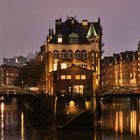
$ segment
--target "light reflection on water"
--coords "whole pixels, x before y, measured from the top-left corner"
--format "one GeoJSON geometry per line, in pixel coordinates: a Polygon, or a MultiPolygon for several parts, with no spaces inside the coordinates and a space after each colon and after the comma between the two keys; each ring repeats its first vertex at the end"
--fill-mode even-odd
{"type": "Polygon", "coordinates": [[[53,129],[47,129],[46,126],[41,123],[41,126],[38,119],[34,118],[28,113],[24,110],[18,108],[16,101],[14,101],[10,104],[0,103],[0,140],[139,140],[140,138],[140,118],[139,104],[138,100],[135,100],[131,102],[131,100],[122,100],[116,101],[116,100],[112,103],[103,103],[101,104],[102,108],[102,113],[101,122],[97,123],[94,128],[93,132],[88,130],[77,131],[73,130],[57,131],[53,131],[53,129]]]}
{"type": "Polygon", "coordinates": [[[98,135],[102,135],[102,138],[96,140],[132,140],[136,140],[140,139],[140,123],[139,104],[139,100],[137,99],[123,99],[115,100],[115,98],[113,103],[107,103],[109,104],[102,103],[102,123],[100,125],[102,133],[98,135]]]}
{"type": "Polygon", "coordinates": [[[60,132],[55,131],[52,128],[48,129],[45,124],[39,123],[40,122],[37,118],[33,118],[32,115],[17,106],[16,100],[15,100],[11,103],[0,103],[0,114],[1,118],[0,123],[1,128],[0,129],[0,140],[80,140],[92,140],[92,135],[93,135],[91,131],[84,131],[86,130],[80,131],[75,131],[77,132],[71,131],[58,131],[60,132]]]}
{"type": "Polygon", "coordinates": [[[4,103],[1,103],[0,107],[1,105],[1,140],[4,140],[4,103]]]}

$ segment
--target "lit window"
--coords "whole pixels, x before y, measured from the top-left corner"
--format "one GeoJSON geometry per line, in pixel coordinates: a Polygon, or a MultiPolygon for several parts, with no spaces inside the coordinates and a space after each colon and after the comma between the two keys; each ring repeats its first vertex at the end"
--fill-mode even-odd
{"type": "Polygon", "coordinates": [[[62,43],[63,39],[63,35],[59,34],[58,33],[57,38],[58,43],[62,43]]]}
{"type": "Polygon", "coordinates": [[[74,85],[73,87],[74,93],[79,93],[83,94],[83,92],[84,86],[82,85],[74,85]]]}
{"type": "Polygon", "coordinates": [[[86,79],[86,75],[81,75],[81,79],[84,80],[86,79]]]}
{"type": "Polygon", "coordinates": [[[71,107],[74,107],[75,105],[75,103],[72,99],[69,103],[70,108],[71,107]]]}
{"type": "Polygon", "coordinates": [[[69,87],[69,92],[72,92],[72,87],[69,87]]]}
{"type": "Polygon", "coordinates": [[[79,80],[80,79],[80,75],[75,75],[75,79],[79,80]]]}
{"type": "Polygon", "coordinates": [[[57,69],[57,64],[54,64],[53,70],[56,71],[57,69]]]}
{"type": "Polygon", "coordinates": [[[60,37],[58,37],[58,43],[62,43],[62,38],[60,37]]]}
{"type": "Polygon", "coordinates": [[[71,75],[67,75],[66,78],[67,79],[71,79],[71,75]]]}
{"type": "Polygon", "coordinates": [[[15,61],[17,63],[19,63],[18,58],[16,58],[15,61]]]}
{"type": "Polygon", "coordinates": [[[67,67],[68,66],[64,63],[61,64],[61,69],[66,69],[67,67]]]}
{"type": "Polygon", "coordinates": [[[62,80],[67,78],[66,77],[65,75],[61,75],[61,78],[62,80]]]}

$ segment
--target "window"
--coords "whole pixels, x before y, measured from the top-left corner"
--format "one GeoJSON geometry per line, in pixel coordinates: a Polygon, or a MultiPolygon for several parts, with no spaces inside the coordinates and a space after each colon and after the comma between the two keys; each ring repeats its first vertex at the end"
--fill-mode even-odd
{"type": "Polygon", "coordinates": [[[86,79],[86,75],[81,75],[81,79],[84,80],[86,79]]]}
{"type": "Polygon", "coordinates": [[[62,43],[62,38],[59,37],[58,39],[58,43],[62,43]]]}
{"type": "Polygon", "coordinates": [[[70,49],[68,52],[68,58],[71,59],[73,55],[73,53],[70,49]]]}
{"type": "Polygon", "coordinates": [[[76,58],[80,58],[80,51],[78,49],[76,52],[76,58]]]}
{"type": "Polygon", "coordinates": [[[57,50],[55,50],[54,53],[54,58],[58,58],[59,56],[59,54],[57,50]]]}
{"type": "Polygon", "coordinates": [[[82,57],[84,60],[87,56],[87,53],[84,49],[82,52],[82,57]]]}
{"type": "Polygon", "coordinates": [[[78,93],[83,94],[83,92],[84,86],[82,85],[74,85],[73,87],[74,93],[78,93]]]}
{"type": "Polygon", "coordinates": [[[62,58],[66,58],[67,57],[67,53],[64,49],[62,52],[62,58]]]}
{"type": "Polygon", "coordinates": [[[15,63],[19,63],[19,61],[17,57],[15,60],[15,63]]]}
{"type": "Polygon", "coordinates": [[[74,33],[70,33],[72,34],[69,34],[69,43],[78,43],[79,42],[79,38],[78,34],[74,33]]]}
{"type": "Polygon", "coordinates": [[[53,70],[56,71],[57,69],[57,64],[54,64],[53,70]]]}
{"type": "Polygon", "coordinates": [[[71,79],[71,75],[67,75],[66,78],[67,79],[71,79]]]}
{"type": "Polygon", "coordinates": [[[62,43],[63,41],[63,35],[59,34],[57,37],[57,39],[58,43],[62,43]]]}
{"type": "Polygon", "coordinates": [[[67,78],[66,77],[65,75],[61,75],[61,79],[63,80],[67,78]]]}
{"type": "Polygon", "coordinates": [[[66,63],[62,63],[61,65],[61,69],[66,69],[67,68],[67,64],[66,63]]]}
{"type": "Polygon", "coordinates": [[[80,75],[75,75],[75,79],[79,80],[80,79],[80,75]]]}
{"type": "Polygon", "coordinates": [[[69,87],[69,92],[72,92],[72,87],[69,87]]]}
{"type": "Polygon", "coordinates": [[[70,37],[69,39],[69,43],[78,43],[78,41],[79,43],[78,38],[70,37]]]}

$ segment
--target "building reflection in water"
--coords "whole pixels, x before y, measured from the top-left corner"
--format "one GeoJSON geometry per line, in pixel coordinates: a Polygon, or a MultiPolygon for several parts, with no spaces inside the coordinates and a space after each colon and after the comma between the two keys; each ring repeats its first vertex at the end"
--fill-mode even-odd
{"type": "Polygon", "coordinates": [[[1,103],[1,140],[4,140],[4,103],[1,103]]]}
{"type": "Polygon", "coordinates": [[[135,135],[136,135],[137,129],[137,116],[136,111],[132,110],[130,113],[130,132],[135,135]]]}
{"type": "Polygon", "coordinates": [[[25,113],[21,112],[21,140],[25,140],[24,133],[24,114],[25,113]]]}
{"type": "Polygon", "coordinates": [[[118,132],[123,133],[123,112],[121,111],[116,111],[115,125],[115,132],[118,133],[118,132]]]}

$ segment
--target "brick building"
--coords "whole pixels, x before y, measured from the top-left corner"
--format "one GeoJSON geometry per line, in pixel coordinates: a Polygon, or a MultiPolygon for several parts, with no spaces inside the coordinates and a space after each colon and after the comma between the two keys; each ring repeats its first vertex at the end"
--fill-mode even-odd
{"type": "Polygon", "coordinates": [[[139,87],[140,85],[140,41],[138,44],[138,49],[135,51],[128,51],[122,52],[118,54],[113,54],[113,56],[108,57],[104,57],[104,59],[102,61],[102,86],[105,87],[109,88],[116,87],[139,87]]]}
{"type": "Polygon", "coordinates": [[[67,17],[66,21],[64,22],[63,23],[61,18],[56,20],[55,23],[55,31],[52,30],[54,29],[49,29],[49,34],[47,38],[47,42],[41,47],[42,53],[45,57],[45,62],[46,66],[45,70],[46,76],[45,82],[46,80],[46,89],[45,87],[46,92],[52,94],[56,92],[56,90],[69,92],[70,91],[76,91],[82,92],[80,91],[85,91],[85,85],[89,84],[91,87],[92,92],[98,90],[100,86],[100,64],[102,52],[102,28],[100,24],[100,20],[99,18],[97,22],[88,22],[87,20],[83,20],[80,24],[75,17],[67,17]],[[69,79],[72,78],[74,74],[72,74],[76,68],[78,72],[74,73],[81,78],[85,78],[84,80],[79,78],[79,82],[78,83],[78,79],[75,81],[69,79]],[[54,82],[54,78],[55,80],[57,73],[59,77],[59,82],[55,81],[54,82]],[[67,77],[65,74],[64,75],[60,75],[58,74],[59,72],[64,73],[67,73],[67,77]],[[68,81],[74,82],[72,84],[68,86],[68,81]],[[90,76],[88,76],[88,72],[91,77],[89,81],[86,79],[90,76]],[[62,86],[57,86],[61,84],[62,86]],[[65,80],[62,78],[66,78],[65,80]],[[82,81],[87,81],[85,82],[82,81]]]}
{"type": "Polygon", "coordinates": [[[18,75],[20,69],[17,67],[13,66],[1,65],[0,68],[0,87],[3,86],[10,86],[14,85],[14,81],[15,79],[18,75]]]}

